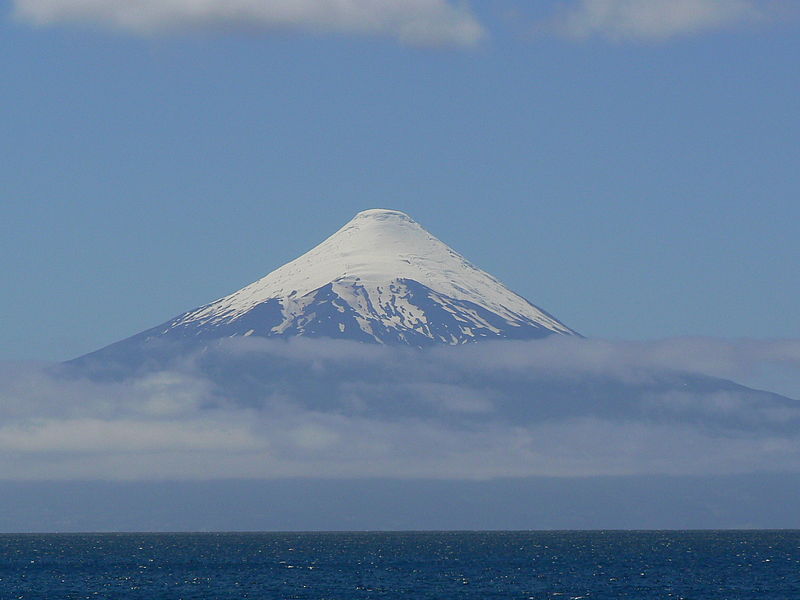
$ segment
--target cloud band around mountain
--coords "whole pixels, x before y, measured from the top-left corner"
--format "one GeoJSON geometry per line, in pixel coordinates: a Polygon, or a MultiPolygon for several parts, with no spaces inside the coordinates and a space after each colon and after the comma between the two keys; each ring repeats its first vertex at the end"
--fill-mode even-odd
{"type": "Polygon", "coordinates": [[[226,341],[213,351],[213,365],[246,366],[234,383],[246,383],[255,364],[264,378],[258,387],[221,385],[202,365],[204,353],[125,378],[93,379],[53,374],[52,368],[0,365],[0,480],[190,480],[224,478],[346,478],[359,477],[457,479],[489,479],[497,477],[639,475],[717,475],[735,473],[800,472],[800,402],[765,394],[756,398],[738,389],[658,387],[659,374],[688,370],[725,375],[776,364],[800,374],[800,342],[685,340],[626,343],[555,338],[530,342],[501,342],[419,351],[330,340],[295,339],[290,341],[241,338],[226,341]],[[634,385],[646,391],[630,398],[591,393],[599,378],[617,390],[634,385]]]}

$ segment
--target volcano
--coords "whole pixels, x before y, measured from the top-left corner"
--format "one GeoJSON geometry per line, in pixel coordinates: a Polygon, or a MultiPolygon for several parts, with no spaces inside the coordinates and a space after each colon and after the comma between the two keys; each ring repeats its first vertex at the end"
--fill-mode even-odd
{"type": "Polygon", "coordinates": [[[533,340],[553,335],[578,336],[575,331],[516,293],[460,255],[403,212],[384,209],[373,209],[360,212],[337,232],[305,254],[234,293],[184,313],[164,323],[92,354],[119,353],[134,346],[140,349],[163,342],[200,342],[242,336],[287,338],[297,336],[333,338],[389,345],[422,347],[439,344],[458,345],[493,339],[533,340]]]}

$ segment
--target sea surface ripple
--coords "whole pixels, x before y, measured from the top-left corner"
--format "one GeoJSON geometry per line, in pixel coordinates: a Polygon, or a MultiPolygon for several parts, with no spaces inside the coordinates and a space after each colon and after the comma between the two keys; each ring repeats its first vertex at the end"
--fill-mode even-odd
{"type": "Polygon", "coordinates": [[[0,598],[20,600],[77,600],[105,598],[120,600],[260,599],[347,600],[382,598],[445,599],[518,599],[599,600],[603,599],[784,600],[800,597],[800,531],[572,532],[542,532],[257,533],[103,534],[0,534],[0,598]]]}

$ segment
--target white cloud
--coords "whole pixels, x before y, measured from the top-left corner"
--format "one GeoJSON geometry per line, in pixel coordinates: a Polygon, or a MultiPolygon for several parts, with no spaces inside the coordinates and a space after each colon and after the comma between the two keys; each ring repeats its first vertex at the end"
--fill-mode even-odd
{"type": "MultiPolygon", "coordinates": [[[[250,338],[229,340],[191,360],[164,366],[170,369],[109,382],[57,375],[49,367],[0,364],[0,480],[106,479],[117,480],[313,477],[354,477],[472,479],[500,477],[663,474],[686,475],[782,471],[800,472],[800,402],[725,386],[652,385],[659,373],[708,372],[723,376],[778,363],[800,375],[800,341],[678,339],[655,342],[616,342],[554,338],[531,342],[501,342],[417,351],[326,340],[276,341],[250,338]],[[201,372],[202,359],[217,365],[262,365],[263,379],[253,388],[229,388],[201,372]],[[613,382],[640,387],[632,396],[616,397],[613,382]],[[613,394],[592,394],[610,380],[613,394]],[[567,381],[567,393],[557,386],[567,381]]],[[[237,376],[239,384],[255,375],[237,376]]]]}
{"type": "Polygon", "coordinates": [[[579,0],[561,11],[551,25],[564,36],[580,39],[597,36],[619,41],[634,40],[646,40],[659,41],[682,35],[695,34],[704,31],[718,29],[744,22],[759,20],[763,14],[755,0],[579,0]]]}
{"type": "Polygon", "coordinates": [[[533,344],[522,342],[505,342],[494,345],[493,352],[484,352],[479,345],[464,347],[459,355],[448,352],[441,353],[441,361],[454,360],[478,370],[529,369],[565,375],[572,373],[609,374],[624,381],[635,382],[647,378],[654,369],[702,374],[734,380],[738,382],[800,398],[800,341],[790,339],[770,340],[694,338],[690,337],[642,342],[610,341],[595,339],[579,340],[563,337],[554,336],[533,344]]]}
{"type": "Polygon", "coordinates": [[[40,25],[51,25],[73,22],[97,24],[138,33],[148,33],[188,29],[221,29],[238,28],[254,30],[301,30],[305,31],[388,36],[412,45],[472,45],[484,37],[484,30],[473,14],[461,3],[451,3],[446,0],[15,0],[16,15],[22,19],[40,25]]]}

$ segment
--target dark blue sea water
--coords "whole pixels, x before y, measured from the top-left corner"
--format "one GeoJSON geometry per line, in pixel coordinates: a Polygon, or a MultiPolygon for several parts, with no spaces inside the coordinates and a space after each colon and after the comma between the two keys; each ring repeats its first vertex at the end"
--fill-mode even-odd
{"type": "Polygon", "coordinates": [[[7,600],[147,599],[327,599],[350,600],[380,598],[447,599],[678,599],[706,600],[721,599],[800,599],[800,531],[701,531],[695,532],[464,532],[442,533],[293,533],[0,535],[0,599],[7,600]]]}

